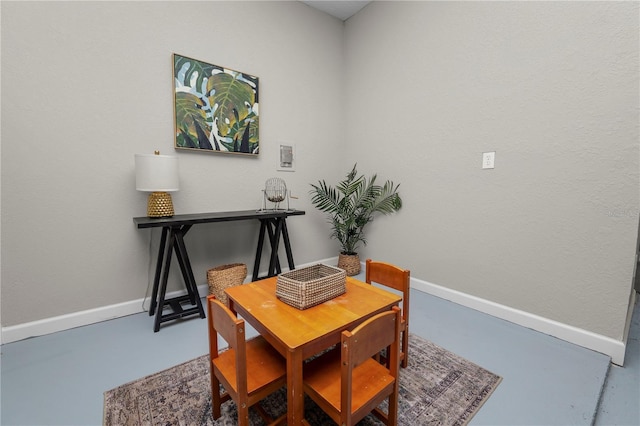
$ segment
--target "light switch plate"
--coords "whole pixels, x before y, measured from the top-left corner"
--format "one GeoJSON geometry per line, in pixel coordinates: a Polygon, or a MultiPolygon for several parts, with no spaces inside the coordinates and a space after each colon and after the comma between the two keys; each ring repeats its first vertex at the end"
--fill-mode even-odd
{"type": "Polygon", "coordinates": [[[495,152],[485,152],[484,154],[483,152],[482,163],[482,169],[493,169],[495,165],[495,152]]]}
{"type": "Polygon", "coordinates": [[[295,146],[290,143],[279,143],[278,164],[277,171],[295,171],[295,162],[296,158],[295,153],[295,146]]]}

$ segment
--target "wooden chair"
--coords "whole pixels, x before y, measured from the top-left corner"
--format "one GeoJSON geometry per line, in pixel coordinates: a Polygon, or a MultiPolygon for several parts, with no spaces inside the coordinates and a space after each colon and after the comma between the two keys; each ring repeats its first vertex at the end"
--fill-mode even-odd
{"type": "Polygon", "coordinates": [[[402,293],[402,304],[401,345],[400,359],[402,363],[402,367],[406,368],[408,364],[409,326],[410,277],[410,271],[402,269],[392,264],[366,259],[366,282],[370,284],[374,282],[389,287],[402,293]]]}
{"type": "Polygon", "coordinates": [[[379,314],[367,320],[352,331],[343,331],[340,348],[329,351],[305,364],[303,375],[304,391],[330,417],[338,424],[344,426],[354,425],[371,412],[387,425],[397,425],[398,397],[399,351],[401,314],[398,306],[389,311],[379,314]],[[390,368],[376,361],[373,355],[390,346],[390,368]],[[386,414],[377,407],[388,398],[388,409],[386,414]]]}
{"type": "Polygon", "coordinates": [[[244,320],[238,318],[213,295],[208,295],[207,301],[210,356],[210,367],[213,420],[221,416],[220,405],[230,399],[236,403],[238,414],[238,425],[249,426],[249,408],[254,406],[265,422],[271,426],[286,422],[286,413],[274,421],[259,404],[260,401],[286,384],[286,360],[261,336],[245,341],[245,327],[244,320]],[[228,343],[229,348],[220,352],[218,348],[218,334],[228,343]],[[221,393],[220,384],[221,382],[225,390],[221,393]]]}

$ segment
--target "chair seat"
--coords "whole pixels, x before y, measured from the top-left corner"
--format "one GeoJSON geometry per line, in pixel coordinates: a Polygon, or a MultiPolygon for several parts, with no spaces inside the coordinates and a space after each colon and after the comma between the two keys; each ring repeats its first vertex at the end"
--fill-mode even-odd
{"type": "MultiPolygon", "coordinates": [[[[247,388],[249,395],[268,385],[278,388],[286,383],[286,365],[283,361],[282,356],[261,336],[246,341],[247,361],[247,388]]],[[[229,382],[234,392],[237,392],[236,385],[237,381],[236,376],[235,353],[235,349],[229,349],[220,353],[218,357],[213,360],[214,365],[225,377],[229,382]]]]}
{"type": "MultiPolygon", "coordinates": [[[[336,348],[307,363],[304,367],[304,376],[305,392],[310,395],[316,394],[329,403],[336,411],[340,412],[341,400],[341,371],[340,367],[341,357],[340,349],[336,348]]],[[[366,403],[369,407],[376,394],[384,394],[383,389],[392,387],[394,383],[394,378],[385,367],[373,359],[369,358],[353,369],[353,389],[357,389],[353,396],[352,403],[352,413],[358,412],[366,403]]],[[[384,400],[384,395],[374,405],[374,407],[384,400]]]]}

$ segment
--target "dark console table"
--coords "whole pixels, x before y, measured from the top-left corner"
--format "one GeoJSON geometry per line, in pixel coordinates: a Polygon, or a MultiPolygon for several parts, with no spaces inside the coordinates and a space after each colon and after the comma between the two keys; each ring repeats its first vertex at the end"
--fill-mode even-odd
{"type": "Polygon", "coordinates": [[[202,318],[206,317],[201,301],[184,241],[184,237],[193,225],[205,223],[223,222],[245,220],[259,220],[261,224],[253,270],[252,281],[277,275],[282,272],[278,255],[278,249],[281,236],[283,241],[290,270],[295,268],[286,222],[286,218],[290,216],[304,215],[305,211],[293,210],[270,210],[264,211],[247,210],[243,211],[220,212],[176,215],[172,217],[160,218],[138,217],[133,219],[138,229],[161,227],[162,231],[156,266],[151,304],[149,311],[150,316],[155,315],[154,332],[159,331],[161,323],[197,314],[202,318]],[[170,265],[173,251],[175,251],[185,284],[187,295],[167,299],[165,296],[170,265]],[[269,239],[271,252],[267,276],[259,278],[258,276],[266,232],[269,239]],[[172,313],[163,313],[165,305],[170,306],[172,313]],[[188,302],[192,306],[186,309],[182,306],[184,302],[188,302]]]}

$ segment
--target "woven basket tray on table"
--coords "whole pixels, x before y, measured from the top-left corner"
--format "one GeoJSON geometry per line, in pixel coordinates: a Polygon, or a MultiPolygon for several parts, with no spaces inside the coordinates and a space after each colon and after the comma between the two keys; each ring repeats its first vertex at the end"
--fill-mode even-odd
{"type": "Polygon", "coordinates": [[[299,309],[305,309],[317,305],[334,298],[346,292],[346,274],[344,270],[322,264],[319,264],[308,267],[297,269],[278,275],[276,286],[276,295],[281,301],[299,309]]]}
{"type": "Polygon", "coordinates": [[[224,290],[230,287],[242,284],[247,276],[247,268],[245,264],[239,263],[223,265],[207,270],[207,279],[209,290],[209,294],[214,294],[216,298],[226,305],[227,303],[227,296],[224,290]]]}

